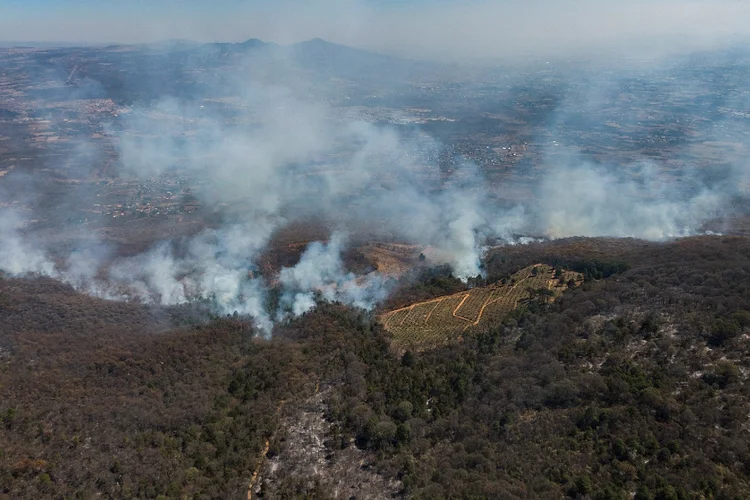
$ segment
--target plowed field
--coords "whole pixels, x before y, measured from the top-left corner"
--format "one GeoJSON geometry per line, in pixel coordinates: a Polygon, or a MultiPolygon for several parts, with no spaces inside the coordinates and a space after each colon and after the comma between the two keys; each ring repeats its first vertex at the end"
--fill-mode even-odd
{"type": "Polygon", "coordinates": [[[550,266],[540,264],[524,268],[507,279],[505,284],[499,283],[429,300],[391,311],[380,316],[380,320],[399,346],[407,348],[425,348],[459,339],[463,332],[486,322],[496,321],[523,303],[538,295],[540,290],[548,290],[552,293],[546,299],[552,300],[566,289],[570,280],[579,285],[583,278],[579,273],[563,271],[559,278],[555,278],[555,270],[550,266]]]}

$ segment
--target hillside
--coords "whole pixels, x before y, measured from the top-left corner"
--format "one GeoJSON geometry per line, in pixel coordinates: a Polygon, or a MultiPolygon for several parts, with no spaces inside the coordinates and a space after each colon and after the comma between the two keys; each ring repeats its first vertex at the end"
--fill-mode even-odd
{"type": "MultiPolygon", "coordinates": [[[[539,263],[570,268],[585,275],[585,282],[552,302],[530,301],[498,320],[465,331],[463,343],[395,355],[391,346],[392,336],[370,314],[341,305],[322,303],[314,310],[275,329],[272,341],[255,338],[252,325],[240,319],[215,319],[204,325],[164,329],[165,319],[183,316],[120,306],[96,324],[103,303],[39,281],[3,280],[0,330],[0,496],[14,498],[92,497],[145,498],[247,498],[249,488],[254,498],[562,498],[627,499],[747,498],[750,494],[749,394],[750,352],[750,240],[739,237],[699,237],[658,244],[629,240],[573,239],[497,250],[485,262],[491,278],[510,280],[514,273],[539,263]],[[37,314],[16,313],[32,291],[40,299],[30,305],[37,314]],[[54,322],[69,315],[86,322],[54,322]]],[[[404,297],[432,292],[432,298],[450,294],[451,280],[440,278],[444,291],[416,280],[399,292],[404,297]]]]}

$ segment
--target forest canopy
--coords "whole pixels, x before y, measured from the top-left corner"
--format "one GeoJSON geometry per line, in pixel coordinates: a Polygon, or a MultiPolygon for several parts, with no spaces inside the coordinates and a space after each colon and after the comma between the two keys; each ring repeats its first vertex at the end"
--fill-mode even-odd
{"type": "MultiPolygon", "coordinates": [[[[635,240],[576,239],[496,249],[485,258],[486,280],[498,280],[537,262],[583,272],[586,281],[554,301],[532,301],[450,346],[420,351],[397,351],[374,314],[325,301],[306,314],[277,326],[270,341],[258,337],[252,323],[241,318],[215,318],[205,323],[195,311],[159,309],[92,299],[47,279],[0,279],[0,493],[9,498],[86,498],[97,495],[127,498],[246,498],[249,489],[260,498],[332,498],[348,473],[336,472],[337,458],[356,452],[368,473],[385,479],[379,497],[440,498],[520,498],[669,499],[750,497],[749,398],[750,242],[743,237],[692,237],[658,245],[635,240]],[[295,428],[317,409],[321,408],[320,439],[324,457],[314,473],[303,474],[305,462],[295,455],[295,428]]],[[[405,303],[461,290],[447,270],[436,270],[403,282],[395,297],[405,303]]]]}

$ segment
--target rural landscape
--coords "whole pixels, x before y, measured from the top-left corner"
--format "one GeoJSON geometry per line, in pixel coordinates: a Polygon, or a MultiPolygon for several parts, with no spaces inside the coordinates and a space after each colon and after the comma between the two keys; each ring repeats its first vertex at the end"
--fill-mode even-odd
{"type": "Polygon", "coordinates": [[[466,40],[410,51],[334,42],[314,37],[282,43],[253,37],[231,42],[174,38],[135,42],[0,42],[0,498],[495,499],[691,500],[750,499],[750,48],[735,40],[661,52],[540,50],[449,58],[466,40]]]}

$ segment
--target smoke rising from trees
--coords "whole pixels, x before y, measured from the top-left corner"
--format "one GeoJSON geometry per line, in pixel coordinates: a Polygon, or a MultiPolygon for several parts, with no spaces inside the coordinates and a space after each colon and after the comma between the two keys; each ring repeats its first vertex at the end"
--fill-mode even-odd
{"type": "MultiPolygon", "coordinates": [[[[277,319],[306,312],[322,297],[369,309],[388,295],[388,280],[374,272],[360,277],[347,270],[341,258],[349,233],[367,233],[371,226],[404,242],[434,247],[434,254],[464,279],[481,274],[481,257],[488,244],[517,243],[520,236],[628,236],[656,240],[695,234],[706,220],[722,213],[737,186],[730,182],[709,184],[696,181],[689,191],[664,184],[658,165],[640,165],[617,172],[575,157],[545,165],[534,200],[510,206],[495,199],[479,168],[467,159],[459,159],[451,175],[441,172],[435,162],[442,144],[416,130],[408,132],[346,116],[308,96],[288,60],[275,61],[292,84],[287,88],[246,79],[246,74],[203,97],[233,93],[241,95],[240,112],[228,118],[223,111],[199,104],[204,100],[168,98],[147,106],[135,106],[108,132],[116,138],[122,175],[144,179],[184,172],[200,185],[195,193],[208,205],[224,204],[232,209],[222,215],[222,224],[190,238],[162,242],[138,256],[110,259],[109,249],[97,242],[78,249],[60,262],[53,261],[44,245],[24,235],[18,215],[6,210],[0,218],[0,269],[14,275],[42,274],[61,279],[86,292],[112,299],[171,305],[197,300],[208,301],[219,313],[251,315],[266,332],[277,319]],[[282,268],[277,278],[258,274],[258,260],[275,231],[291,221],[312,218],[330,221],[334,231],[329,240],[311,243],[295,266],[282,268]],[[281,290],[274,311],[268,308],[270,290],[281,290]]],[[[738,165],[732,176],[744,175],[744,165],[738,165]]]]}

